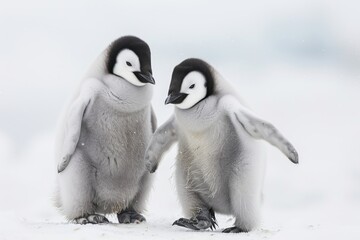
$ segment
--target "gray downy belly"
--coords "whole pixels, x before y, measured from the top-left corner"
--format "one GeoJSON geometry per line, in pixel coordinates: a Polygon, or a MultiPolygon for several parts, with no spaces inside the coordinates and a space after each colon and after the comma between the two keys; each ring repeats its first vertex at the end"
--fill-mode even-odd
{"type": "Polygon", "coordinates": [[[145,171],[145,165],[143,160],[146,147],[149,141],[151,135],[150,118],[150,113],[147,109],[139,112],[126,114],[122,113],[110,112],[103,110],[96,118],[83,122],[80,140],[78,146],[79,150],[83,152],[87,162],[91,165],[93,170],[90,176],[95,192],[95,200],[101,205],[127,205],[137,192],[139,182],[145,171]]]}
{"type": "Polygon", "coordinates": [[[217,212],[225,214],[229,214],[231,210],[230,203],[229,180],[235,164],[239,160],[241,152],[241,142],[230,120],[224,119],[222,123],[209,129],[200,136],[187,137],[186,140],[179,144],[179,149],[178,160],[182,162],[186,179],[188,189],[195,192],[211,207],[217,212]]]}

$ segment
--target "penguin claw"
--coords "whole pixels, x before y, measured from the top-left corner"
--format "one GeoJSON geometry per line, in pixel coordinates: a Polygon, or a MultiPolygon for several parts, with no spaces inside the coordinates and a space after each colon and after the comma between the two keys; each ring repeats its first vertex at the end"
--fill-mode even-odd
{"type": "Polygon", "coordinates": [[[211,225],[210,229],[211,227],[211,231],[212,230],[217,228],[218,226],[217,222],[212,222],[211,225]]]}
{"type": "Polygon", "coordinates": [[[211,225],[215,230],[217,226],[218,228],[217,220],[216,222],[215,214],[212,208],[209,210],[209,211],[211,219],[210,218],[211,224],[211,225]]]}

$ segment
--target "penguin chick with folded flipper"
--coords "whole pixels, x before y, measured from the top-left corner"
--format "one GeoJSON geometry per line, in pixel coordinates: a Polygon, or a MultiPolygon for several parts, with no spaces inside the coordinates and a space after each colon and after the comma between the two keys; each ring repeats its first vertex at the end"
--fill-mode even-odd
{"type": "Polygon", "coordinates": [[[66,112],[58,133],[56,148],[56,158],[58,165],[56,200],[57,205],[68,220],[81,224],[92,223],[104,223],[108,222],[104,214],[116,213],[120,223],[135,223],[146,221],[142,214],[151,182],[151,176],[146,170],[143,156],[152,134],[156,128],[156,119],[151,106],[154,80],[152,74],[150,49],[147,43],[137,37],[125,36],[114,41],[98,58],[82,82],[79,89],[66,112]]]}

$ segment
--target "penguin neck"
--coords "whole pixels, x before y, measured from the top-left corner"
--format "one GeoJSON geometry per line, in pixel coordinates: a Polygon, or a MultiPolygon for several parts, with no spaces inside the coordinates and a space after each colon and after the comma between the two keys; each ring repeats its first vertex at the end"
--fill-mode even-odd
{"type": "Polygon", "coordinates": [[[153,92],[153,87],[149,84],[140,87],[134,85],[130,83],[124,79],[111,74],[106,74],[108,75],[103,76],[104,88],[101,94],[103,99],[111,106],[119,111],[126,112],[136,112],[141,110],[150,105],[153,92]]]}
{"type": "Polygon", "coordinates": [[[216,96],[209,96],[198,103],[192,107],[188,109],[182,109],[175,107],[175,115],[180,126],[183,127],[185,131],[189,131],[198,133],[202,131],[205,131],[215,123],[219,116],[219,112],[217,108],[218,102],[216,96]]]}

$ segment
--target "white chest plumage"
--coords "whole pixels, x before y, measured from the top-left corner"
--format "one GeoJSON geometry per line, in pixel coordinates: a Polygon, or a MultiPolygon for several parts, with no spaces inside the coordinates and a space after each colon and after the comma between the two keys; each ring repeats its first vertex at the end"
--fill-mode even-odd
{"type": "Polygon", "coordinates": [[[208,98],[207,102],[201,103],[192,109],[176,111],[176,116],[178,121],[179,147],[178,159],[186,176],[188,189],[192,189],[197,192],[202,194],[204,198],[214,199],[225,198],[229,194],[225,191],[227,188],[223,186],[227,184],[227,173],[232,169],[232,165],[238,160],[241,152],[241,142],[230,119],[224,113],[221,109],[217,109],[217,102],[215,98],[208,98]]]}
{"type": "Polygon", "coordinates": [[[84,78],[69,107],[65,114],[57,140],[56,154],[58,175],[57,205],[68,219],[82,224],[91,223],[104,223],[109,221],[98,213],[117,213],[120,223],[139,221],[140,222],[146,219],[139,213],[143,210],[151,178],[145,169],[144,154],[152,133],[156,126],[156,119],[151,107],[152,85],[155,81],[152,75],[150,48],[145,41],[133,36],[124,36],[112,42],[100,55],[84,78]]]}
{"type": "MultiPolygon", "coordinates": [[[[129,168],[132,173],[140,172],[144,172],[143,156],[147,145],[150,139],[152,133],[151,128],[151,107],[147,106],[140,110],[133,112],[122,112],[107,105],[105,100],[100,95],[86,112],[84,117],[82,131],[79,143],[79,147],[88,152],[92,162],[99,167],[103,169],[104,173],[107,173],[114,178],[121,177],[132,177],[125,174],[124,170],[129,171],[129,168]]],[[[133,176],[142,177],[138,174],[131,174],[133,176]]]]}

